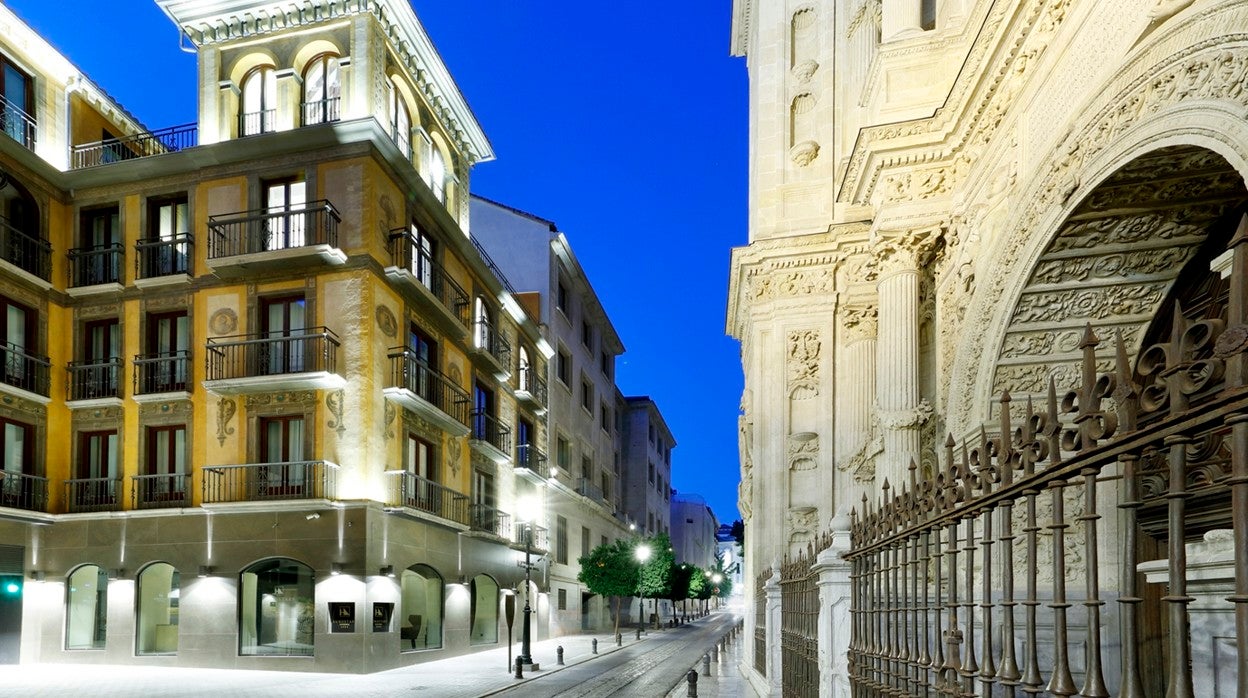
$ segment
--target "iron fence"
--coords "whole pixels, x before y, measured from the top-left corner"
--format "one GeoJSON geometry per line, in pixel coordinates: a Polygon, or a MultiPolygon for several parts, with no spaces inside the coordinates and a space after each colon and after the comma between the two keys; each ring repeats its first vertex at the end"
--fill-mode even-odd
{"type": "Polygon", "coordinates": [[[475,409],[471,413],[471,438],[477,441],[487,443],[504,454],[508,454],[511,450],[511,429],[487,410],[475,409]]]}
{"type": "Polygon", "coordinates": [[[51,243],[35,235],[21,230],[0,215],[0,254],[4,260],[45,281],[50,281],[51,263],[51,243]]]}
{"type": "Polygon", "coordinates": [[[189,383],[191,354],[188,350],[134,356],[134,393],[140,395],[184,391],[188,390],[189,383]]]}
{"type": "Polygon", "coordinates": [[[120,242],[91,247],[71,249],[68,253],[70,263],[71,283],[72,287],[81,287],[120,282],[122,278],[122,267],[124,256],[124,249],[120,242]]]}
{"type": "Polygon", "coordinates": [[[467,293],[445,270],[405,227],[390,231],[389,238],[390,255],[393,265],[410,273],[415,282],[427,289],[461,324],[466,326],[469,298],[467,293]]]}
{"type": "Polygon", "coordinates": [[[307,203],[300,208],[272,210],[268,208],[210,216],[208,223],[208,257],[212,259],[321,245],[337,248],[340,217],[336,208],[329,201],[319,200],[307,203]]]}
{"type": "Polygon", "coordinates": [[[490,322],[483,318],[475,321],[474,326],[474,347],[490,355],[501,366],[505,368],[509,366],[511,354],[511,345],[505,336],[490,322]]]}
{"type": "Polygon", "coordinates": [[[391,387],[403,388],[424,400],[465,426],[471,426],[469,419],[470,396],[464,389],[419,358],[416,352],[408,348],[399,347],[390,350],[389,358],[391,363],[391,387]]]}
{"type": "Polygon", "coordinates": [[[67,511],[71,513],[113,511],[121,509],[121,478],[77,478],[65,480],[67,511]]]}
{"type": "Polygon", "coordinates": [[[179,151],[197,145],[197,124],[192,123],[119,138],[110,138],[71,147],[71,168],[78,169],[179,151]]]}
{"type": "Polygon", "coordinates": [[[772,575],[772,571],[769,567],[757,576],[754,591],[754,610],[755,616],[753,646],[753,667],[761,676],[766,676],[767,672],[766,619],[766,606],[767,602],[765,586],[767,581],[772,575]]]}
{"type": "Polygon", "coordinates": [[[337,464],[317,460],[289,462],[210,466],[204,468],[203,489],[203,502],[208,503],[290,500],[299,499],[336,499],[336,480],[337,464]]]}
{"type": "Polygon", "coordinates": [[[542,450],[531,444],[518,444],[516,448],[516,456],[515,467],[528,469],[543,479],[547,479],[551,476],[546,454],[542,450]]]}
{"type": "Polygon", "coordinates": [[[189,234],[181,234],[168,239],[146,240],[135,243],[137,278],[148,279],[190,273],[190,263],[193,256],[193,237],[189,234]]]}
{"type": "Polygon", "coordinates": [[[163,473],[132,476],[132,506],[136,509],[148,509],[186,507],[190,505],[189,485],[192,476],[182,473],[163,473]]]}
{"type": "Polygon", "coordinates": [[[781,606],[781,678],[784,696],[798,698],[818,698],[820,674],[818,660],[818,623],[820,604],[817,582],[818,576],[813,568],[818,554],[830,544],[830,540],[824,537],[818,547],[812,545],[795,557],[784,561],[780,568],[781,606]]]}
{"type": "Polygon", "coordinates": [[[14,471],[5,470],[0,472],[0,507],[4,507],[43,512],[47,512],[48,498],[48,478],[14,471]]]}
{"type": "Polygon", "coordinates": [[[331,122],[340,121],[340,98],[334,97],[308,102],[303,102],[301,106],[304,125],[313,125],[331,122]]]}
{"type": "Polygon", "coordinates": [[[468,497],[464,494],[411,472],[403,472],[400,476],[399,499],[398,505],[422,511],[465,525],[469,524],[468,511],[468,497]]]}
{"type": "Polygon", "coordinates": [[[0,380],[7,384],[45,397],[49,397],[50,358],[30,353],[26,347],[11,343],[0,344],[0,380]]]}
{"type": "Polygon", "coordinates": [[[264,334],[246,335],[209,339],[206,346],[208,380],[232,379],[309,372],[337,373],[337,356],[339,341],[336,335],[326,327],[313,327],[270,336],[264,334]]]}
{"type": "Polygon", "coordinates": [[[119,357],[100,361],[69,362],[68,367],[67,400],[83,400],[121,397],[121,381],[122,361],[119,357]]]}
{"type": "Polygon", "coordinates": [[[510,536],[512,529],[511,519],[510,515],[491,506],[478,503],[470,505],[469,510],[470,525],[473,530],[487,532],[505,539],[510,536]]]}
{"type": "Polygon", "coordinates": [[[34,151],[37,138],[37,125],[35,119],[23,109],[4,97],[0,95],[0,130],[8,135],[28,149],[34,151]]]}

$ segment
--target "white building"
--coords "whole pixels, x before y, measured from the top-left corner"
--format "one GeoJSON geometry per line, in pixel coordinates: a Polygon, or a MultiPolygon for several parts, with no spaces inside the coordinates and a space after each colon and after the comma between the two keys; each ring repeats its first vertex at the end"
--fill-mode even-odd
{"type": "Polygon", "coordinates": [[[704,570],[713,566],[718,548],[716,536],[719,526],[716,516],[701,496],[694,494],[682,494],[674,491],[670,504],[671,539],[676,564],[686,563],[695,565],[704,570]]]}

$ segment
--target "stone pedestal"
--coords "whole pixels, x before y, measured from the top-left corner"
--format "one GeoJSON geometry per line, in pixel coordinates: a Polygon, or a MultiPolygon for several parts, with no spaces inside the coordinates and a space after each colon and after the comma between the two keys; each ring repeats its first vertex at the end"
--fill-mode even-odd
{"type": "Polygon", "coordinates": [[[848,698],[850,691],[847,656],[852,626],[850,614],[851,594],[850,563],[840,557],[850,549],[850,533],[846,531],[834,531],[832,545],[818,555],[814,569],[819,576],[820,611],[818,625],[819,667],[820,677],[819,698],[848,698]]]}

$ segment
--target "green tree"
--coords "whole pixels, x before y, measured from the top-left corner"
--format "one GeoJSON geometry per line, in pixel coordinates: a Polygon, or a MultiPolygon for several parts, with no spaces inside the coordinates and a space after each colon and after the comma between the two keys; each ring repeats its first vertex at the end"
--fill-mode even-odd
{"type": "Polygon", "coordinates": [[[621,597],[634,595],[639,585],[639,565],[634,555],[634,547],[629,541],[618,540],[613,543],[600,545],[593,549],[588,556],[579,558],[580,569],[578,580],[589,588],[591,592],[614,600],[615,614],[615,633],[619,634],[620,610],[621,597]]]}
{"type": "Polygon", "coordinates": [[[676,611],[676,606],[678,602],[682,603],[689,598],[693,575],[701,572],[693,565],[683,564],[673,566],[671,573],[671,583],[669,593],[669,597],[673,604],[673,615],[676,611]]]}
{"type": "MultiPolygon", "coordinates": [[[[665,533],[661,533],[644,541],[640,545],[647,545],[651,552],[649,559],[641,565],[638,583],[636,588],[637,594],[643,598],[669,598],[674,557],[669,536],[665,533]]],[[[655,616],[656,626],[658,621],[656,612],[655,616]]]]}
{"type": "Polygon", "coordinates": [[[732,589],[731,570],[725,568],[725,562],[722,554],[716,554],[715,563],[708,572],[708,586],[711,587],[709,594],[721,598],[725,598],[731,595],[732,589]],[[717,578],[719,579],[717,584],[713,580],[717,578]]]}

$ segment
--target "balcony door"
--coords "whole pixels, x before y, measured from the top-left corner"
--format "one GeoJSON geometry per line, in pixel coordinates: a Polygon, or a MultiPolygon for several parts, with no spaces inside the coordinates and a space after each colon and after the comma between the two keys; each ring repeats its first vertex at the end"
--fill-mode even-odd
{"type": "Polygon", "coordinates": [[[144,247],[146,253],[142,261],[144,278],[149,278],[188,273],[189,231],[190,233],[188,202],[184,197],[180,199],[154,202],[149,209],[149,233],[147,243],[144,247]]]}
{"type": "Polygon", "coordinates": [[[264,299],[261,305],[261,333],[264,341],[260,346],[260,372],[264,375],[303,372],[305,363],[306,305],[302,295],[277,298],[264,299]]]}
{"type": "Polygon", "coordinates": [[[121,334],[119,321],[115,319],[107,319],[87,323],[85,330],[86,350],[84,364],[74,378],[76,383],[74,395],[78,399],[118,396],[121,349],[121,334]]]}
{"type": "Polygon", "coordinates": [[[485,530],[495,530],[497,521],[496,506],[496,491],[494,478],[491,474],[478,470],[473,470],[472,493],[474,508],[474,523],[477,528],[485,530]]]}
{"type": "Polygon", "coordinates": [[[261,453],[264,463],[275,464],[261,469],[261,485],[265,494],[278,497],[302,494],[305,486],[306,468],[304,448],[304,420],[302,416],[282,416],[260,418],[261,453]]]}
{"type": "Polygon", "coordinates": [[[530,469],[535,468],[533,448],[532,443],[533,427],[532,423],[525,419],[521,418],[517,420],[516,442],[517,458],[519,464],[530,469]]]}
{"type": "Polygon", "coordinates": [[[118,476],[118,433],[114,430],[104,431],[84,432],[80,434],[77,470],[77,478],[89,481],[80,483],[72,491],[72,506],[74,510],[89,510],[94,507],[109,505],[115,502],[115,482],[118,476]]]}
{"type": "Polygon", "coordinates": [[[265,185],[265,208],[268,215],[266,228],[267,238],[265,249],[276,250],[302,247],[306,245],[306,183],[301,180],[268,181],[265,185]]]}
{"type": "Polygon", "coordinates": [[[433,269],[435,250],[435,240],[413,222],[411,230],[412,257],[410,270],[418,282],[433,291],[433,269]]]}
{"type": "Polygon", "coordinates": [[[119,221],[119,210],[115,207],[82,212],[81,248],[77,260],[75,286],[85,286],[118,282],[121,278],[121,255],[122,233],[119,221]]]}
{"type": "Polygon", "coordinates": [[[34,341],[36,336],[36,312],[26,307],[0,296],[0,307],[3,311],[3,316],[0,320],[0,355],[3,359],[3,378],[5,383],[29,390],[38,392],[35,383],[36,373],[30,358],[34,353],[34,341]]]}
{"type": "Polygon", "coordinates": [[[473,438],[493,443],[496,441],[495,434],[497,430],[492,420],[494,414],[495,402],[494,393],[479,382],[474,382],[473,438]]]}
{"type": "Polygon", "coordinates": [[[409,333],[409,347],[414,363],[411,389],[422,398],[445,410],[445,406],[440,404],[436,399],[437,381],[433,374],[437,373],[438,361],[438,349],[437,344],[428,333],[413,325],[409,333]]]}
{"type": "Polygon", "coordinates": [[[239,127],[239,136],[245,136],[274,131],[277,99],[277,88],[274,68],[270,66],[261,66],[252,70],[243,80],[241,99],[242,104],[239,127]]]}
{"type": "Polygon", "coordinates": [[[189,349],[189,323],[186,311],[177,311],[168,313],[152,314],[148,318],[147,356],[152,362],[148,364],[145,389],[154,393],[186,390],[189,363],[186,359],[189,349]]]}
{"type": "Polygon", "coordinates": [[[28,476],[35,475],[34,466],[34,428],[30,425],[0,417],[0,467],[6,477],[0,478],[0,506],[31,509],[34,502],[34,482],[28,476]]]}
{"type": "Polygon", "coordinates": [[[34,99],[30,76],[15,66],[6,57],[0,57],[3,67],[0,71],[0,79],[3,83],[2,90],[4,101],[0,108],[0,115],[4,132],[28,148],[34,148],[34,129],[27,124],[34,125],[34,99]]]}
{"type": "Polygon", "coordinates": [[[184,425],[149,427],[147,431],[147,453],[144,477],[140,485],[140,499],[144,502],[155,502],[178,501],[184,499],[186,495],[183,479],[186,473],[186,429],[184,425]]]}
{"type": "Polygon", "coordinates": [[[405,468],[413,485],[409,495],[410,499],[406,504],[425,511],[440,514],[441,497],[437,487],[431,485],[438,481],[438,476],[433,445],[415,434],[408,432],[405,456],[405,468]]]}

